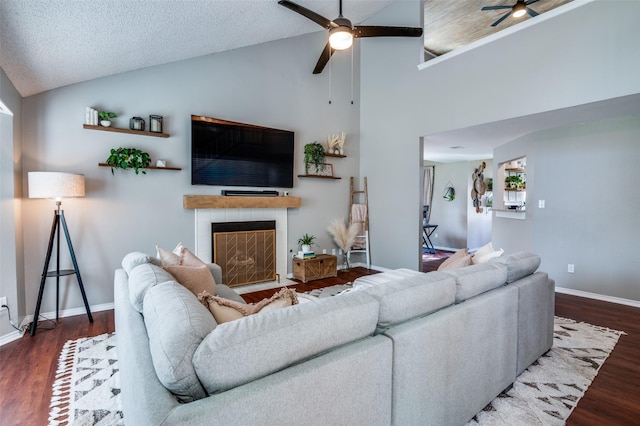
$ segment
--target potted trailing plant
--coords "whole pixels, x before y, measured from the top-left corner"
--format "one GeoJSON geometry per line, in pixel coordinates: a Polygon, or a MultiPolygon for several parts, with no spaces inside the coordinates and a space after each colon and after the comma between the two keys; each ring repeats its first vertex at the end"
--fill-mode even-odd
{"type": "Polygon", "coordinates": [[[304,152],[305,174],[309,174],[309,169],[312,164],[315,168],[315,172],[319,171],[324,170],[325,158],[325,152],[324,148],[318,141],[308,144],[306,144],[304,148],[304,152]]]}
{"type": "Polygon", "coordinates": [[[146,170],[139,170],[149,166],[151,162],[149,154],[138,149],[132,148],[124,148],[120,147],[120,148],[110,150],[110,154],[106,162],[111,168],[112,174],[114,174],[114,168],[120,168],[124,170],[130,168],[134,169],[135,173],[139,174],[140,171],[144,174],[146,174],[146,170]]]}
{"type": "Polygon", "coordinates": [[[521,176],[519,175],[513,175],[511,176],[507,176],[505,179],[505,185],[507,188],[514,189],[522,189],[524,184],[524,182],[521,176]]]}
{"type": "Polygon", "coordinates": [[[316,237],[305,233],[298,241],[298,245],[301,250],[305,253],[307,253],[311,252],[311,246],[314,242],[316,238],[316,237]]]}
{"type": "Polygon", "coordinates": [[[99,111],[98,115],[100,119],[100,124],[105,127],[109,127],[111,125],[111,121],[109,121],[113,118],[117,118],[117,116],[115,113],[111,112],[99,111]]]}

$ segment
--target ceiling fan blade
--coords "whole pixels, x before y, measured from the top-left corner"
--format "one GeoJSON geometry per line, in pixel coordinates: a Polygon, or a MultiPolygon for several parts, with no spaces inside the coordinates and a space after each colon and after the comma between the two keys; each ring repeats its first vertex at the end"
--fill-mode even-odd
{"type": "Polygon", "coordinates": [[[277,3],[309,19],[313,21],[323,27],[329,29],[336,27],[338,26],[330,20],[308,9],[293,2],[286,0],[281,0],[277,3]]]}
{"type": "Polygon", "coordinates": [[[528,13],[531,17],[535,17],[539,15],[538,13],[531,9],[527,7],[527,11],[528,13]]]}
{"type": "Polygon", "coordinates": [[[353,35],[355,38],[368,37],[420,37],[423,32],[423,28],[405,27],[377,26],[353,26],[353,35]]]}
{"type": "Polygon", "coordinates": [[[482,10],[493,10],[508,9],[512,9],[512,6],[486,6],[481,9],[482,10]]]}
{"type": "Polygon", "coordinates": [[[508,12],[505,14],[495,22],[490,26],[492,26],[494,27],[498,25],[509,16],[510,16],[511,12],[508,12]]]}
{"type": "Polygon", "coordinates": [[[313,74],[319,74],[321,73],[335,51],[335,49],[331,48],[328,41],[323,50],[313,71],[313,74]]]}
{"type": "Polygon", "coordinates": [[[540,0],[527,0],[526,3],[527,6],[534,3],[538,2],[540,0]]]}

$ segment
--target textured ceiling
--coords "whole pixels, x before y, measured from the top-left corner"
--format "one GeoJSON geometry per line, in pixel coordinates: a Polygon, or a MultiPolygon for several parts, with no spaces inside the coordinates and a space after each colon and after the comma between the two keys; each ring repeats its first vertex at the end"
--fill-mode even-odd
{"type": "MultiPolygon", "coordinates": [[[[0,0],[0,65],[22,96],[28,96],[62,86],[138,69],[322,30],[318,25],[277,4],[277,0],[0,0]]],[[[508,18],[495,28],[490,26],[505,11],[480,11],[484,5],[512,5],[517,0],[425,0],[425,48],[440,55],[526,19],[508,18]]],[[[397,0],[343,0],[343,14],[355,23],[360,23],[397,0]]],[[[296,0],[300,4],[332,20],[338,15],[338,0],[296,0]]],[[[542,14],[571,0],[540,0],[530,7],[542,14]]]]}
{"type": "MultiPolygon", "coordinates": [[[[138,69],[322,30],[319,25],[277,4],[276,0],[0,0],[0,65],[23,97],[66,85],[138,69]]],[[[355,23],[361,22],[390,4],[394,0],[344,0],[343,14],[355,23]]],[[[299,0],[298,3],[330,19],[338,17],[338,0],[299,0]]]]}

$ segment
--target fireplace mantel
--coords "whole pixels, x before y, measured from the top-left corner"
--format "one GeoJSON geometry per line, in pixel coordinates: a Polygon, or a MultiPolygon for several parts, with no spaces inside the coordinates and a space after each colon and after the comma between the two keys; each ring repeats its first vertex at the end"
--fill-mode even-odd
{"type": "Polygon", "coordinates": [[[223,209],[246,208],[299,208],[301,205],[301,197],[283,196],[270,197],[266,196],[226,196],[204,195],[183,195],[183,207],[186,209],[223,209]]]}

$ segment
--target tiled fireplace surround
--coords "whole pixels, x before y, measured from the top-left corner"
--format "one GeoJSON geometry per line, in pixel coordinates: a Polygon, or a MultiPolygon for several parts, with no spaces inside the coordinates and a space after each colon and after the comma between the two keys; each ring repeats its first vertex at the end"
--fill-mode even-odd
{"type": "Polygon", "coordinates": [[[208,196],[186,195],[183,198],[183,205],[185,209],[193,209],[195,217],[195,255],[207,262],[212,261],[211,238],[212,240],[211,224],[221,222],[231,222],[275,220],[276,224],[276,273],[280,278],[280,282],[269,282],[235,287],[234,289],[241,293],[288,284],[287,273],[288,250],[287,245],[287,209],[301,207],[300,197],[254,197],[232,196],[208,196]]]}

